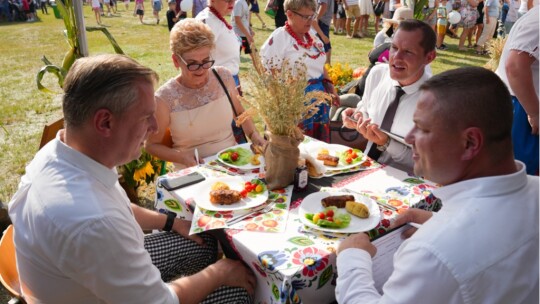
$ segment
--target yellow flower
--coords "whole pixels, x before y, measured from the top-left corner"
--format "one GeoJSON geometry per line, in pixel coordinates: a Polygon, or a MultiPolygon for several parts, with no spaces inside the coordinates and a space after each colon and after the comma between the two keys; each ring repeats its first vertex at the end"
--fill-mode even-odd
{"type": "Polygon", "coordinates": [[[152,162],[147,161],[145,165],[140,168],[136,170],[135,170],[133,179],[138,182],[139,182],[146,179],[147,176],[152,176],[154,173],[154,169],[151,163],[152,162]]]}

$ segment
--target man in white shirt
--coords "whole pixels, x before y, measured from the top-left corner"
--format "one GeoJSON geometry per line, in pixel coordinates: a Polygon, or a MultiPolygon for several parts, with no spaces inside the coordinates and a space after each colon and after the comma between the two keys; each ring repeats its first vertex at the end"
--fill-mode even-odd
{"type": "Polygon", "coordinates": [[[379,64],[372,68],[366,80],[364,94],[356,109],[350,108],[342,112],[342,119],[345,127],[353,129],[355,128],[369,141],[365,151],[370,157],[381,163],[387,164],[408,172],[412,172],[413,161],[411,148],[402,142],[392,139],[386,134],[382,130],[404,137],[413,125],[412,117],[420,93],[419,88],[430,76],[425,71],[425,67],[434,60],[436,56],[435,47],[436,37],[432,28],[426,23],[416,20],[402,20],[399,25],[391,44],[388,64],[379,64]],[[404,92],[397,100],[399,87],[404,92]],[[392,105],[394,110],[392,114],[392,105]]]}
{"type": "Polygon", "coordinates": [[[526,175],[524,163],[514,160],[511,141],[512,105],[508,89],[494,73],[481,67],[468,67],[440,73],[424,83],[414,116],[414,128],[407,134],[406,141],[413,145],[414,173],[444,186],[433,191],[442,200],[443,208],[437,213],[412,208],[393,222],[394,228],[410,222],[423,224],[418,230],[412,229],[406,231],[411,237],[403,243],[394,255],[393,272],[383,287],[383,295],[379,294],[373,286],[371,259],[377,252],[366,234],[360,233],[345,239],[338,248],[337,266],[338,272],[336,295],[339,303],[472,303],[504,304],[509,303],[539,303],[539,178],[526,175]]]}
{"type": "Polygon", "coordinates": [[[253,274],[239,262],[223,259],[216,262],[216,241],[206,235],[188,237],[190,223],[131,204],[125,192],[119,184],[116,167],[139,157],[143,143],[149,134],[156,132],[154,86],[158,80],[157,73],[120,54],[77,59],[64,81],[63,107],[65,127],[56,138],[39,151],[27,168],[16,193],[9,204],[9,213],[14,226],[14,239],[19,275],[25,301],[31,303],[197,303],[204,300],[247,303],[256,283],[253,274]],[[144,236],[142,230],[161,229],[176,233],[166,232],[144,236]],[[179,276],[183,276],[168,283],[163,282],[179,276]]]}

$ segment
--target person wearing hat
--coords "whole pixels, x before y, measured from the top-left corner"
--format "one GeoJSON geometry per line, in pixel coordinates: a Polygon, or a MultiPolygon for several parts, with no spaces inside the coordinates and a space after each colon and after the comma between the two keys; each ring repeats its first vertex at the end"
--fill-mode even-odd
{"type": "Polygon", "coordinates": [[[374,39],[373,46],[374,48],[381,44],[387,42],[391,42],[394,31],[402,20],[414,19],[414,14],[412,9],[405,7],[400,7],[395,11],[394,16],[390,19],[383,18],[384,24],[382,30],[378,32],[374,39]]]}

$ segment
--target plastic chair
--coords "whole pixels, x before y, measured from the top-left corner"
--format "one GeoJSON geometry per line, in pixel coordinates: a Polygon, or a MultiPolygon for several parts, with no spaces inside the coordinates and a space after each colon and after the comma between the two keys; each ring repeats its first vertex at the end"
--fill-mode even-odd
{"type": "Polygon", "coordinates": [[[0,242],[0,281],[5,288],[14,298],[9,301],[9,304],[16,303],[25,303],[21,295],[21,288],[17,269],[16,265],[15,250],[13,239],[13,225],[11,225],[5,230],[0,242]]]}

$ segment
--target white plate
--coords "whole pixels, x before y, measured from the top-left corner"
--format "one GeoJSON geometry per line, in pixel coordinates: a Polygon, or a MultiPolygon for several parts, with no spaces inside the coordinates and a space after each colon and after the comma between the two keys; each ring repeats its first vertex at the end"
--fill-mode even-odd
{"type": "Polygon", "coordinates": [[[252,153],[250,146],[250,143],[246,143],[227,148],[220,151],[216,154],[217,161],[229,167],[238,169],[243,170],[251,170],[261,168],[265,166],[265,163],[263,155],[260,155],[259,158],[260,164],[258,165],[253,165],[249,163],[245,165],[239,166],[225,162],[219,158],[219,155],[227,150],[239,148],[243,148],[247,150],[253,155],[253,151],[252,153]]]}
{"type": "MultiPolygon", "coordinates": [[[[344,233],[355,233],[368,231],[376,227],[380,220],[380,210],[376,202],[372,199],[368,197],[351,193],[339,192],[316,192],[305,197],[299,208],[299,215],[303,224],[311,228],[327,232],[344,233]],[[362,219],[351,214],[351,221],[348,227],[338,229],[336,228],[331,228],[321,227],[314,224],[305,217],[305,213],[318,213],[324,210],[324,208],[321,203],[321,199],[335,195],[352,195],[355,197],[355,201],[365,204],[369,209],[370,215],[367,219],[362,219]]],[[[343,207],[339,212],[347,212],[343,207]]]]}
{"type": "Polygon", "coordinates": [[[268,190],[252,198],[248,197],[242,198],[239,202],[228,205],[213,204],[210,200],[210,192],[213,184],[219,181],[228,185],[232,190],[243,191],[245,182],[252,179],[244,179],[239,176],[231,176],[229,177],[225,177],[212,179],[208,179],[200,183],[195,186],[192,193],[196,193],[194,199],[197,205],[201,208],[214,211],[227,211],[247,209],[258,206],[267,201],[268,197],[268,190]]]}
{"type": "MultiPolygon", "coordinates": [[[[317,160],[317,156],[321,149],[326,149],[329,151],[329,155],[333,156],[337,156],[337,153],[341,153],[352,148],[343,145],[335,144],[318,143],[316,144],[311,144],[306,147],[307,153],[314,157],[317,161],[323,164],[323,160],[317,160]]],[[[326,168],[333,171],[338,170],[342,170],[351,168],[359,166],[361,163],[367,159],[365,154],[361,153],[363,154],[360,161],[349,165],[343,165],[340,161],[336,167],[328,166],[325,165],[326,168]]]]}

